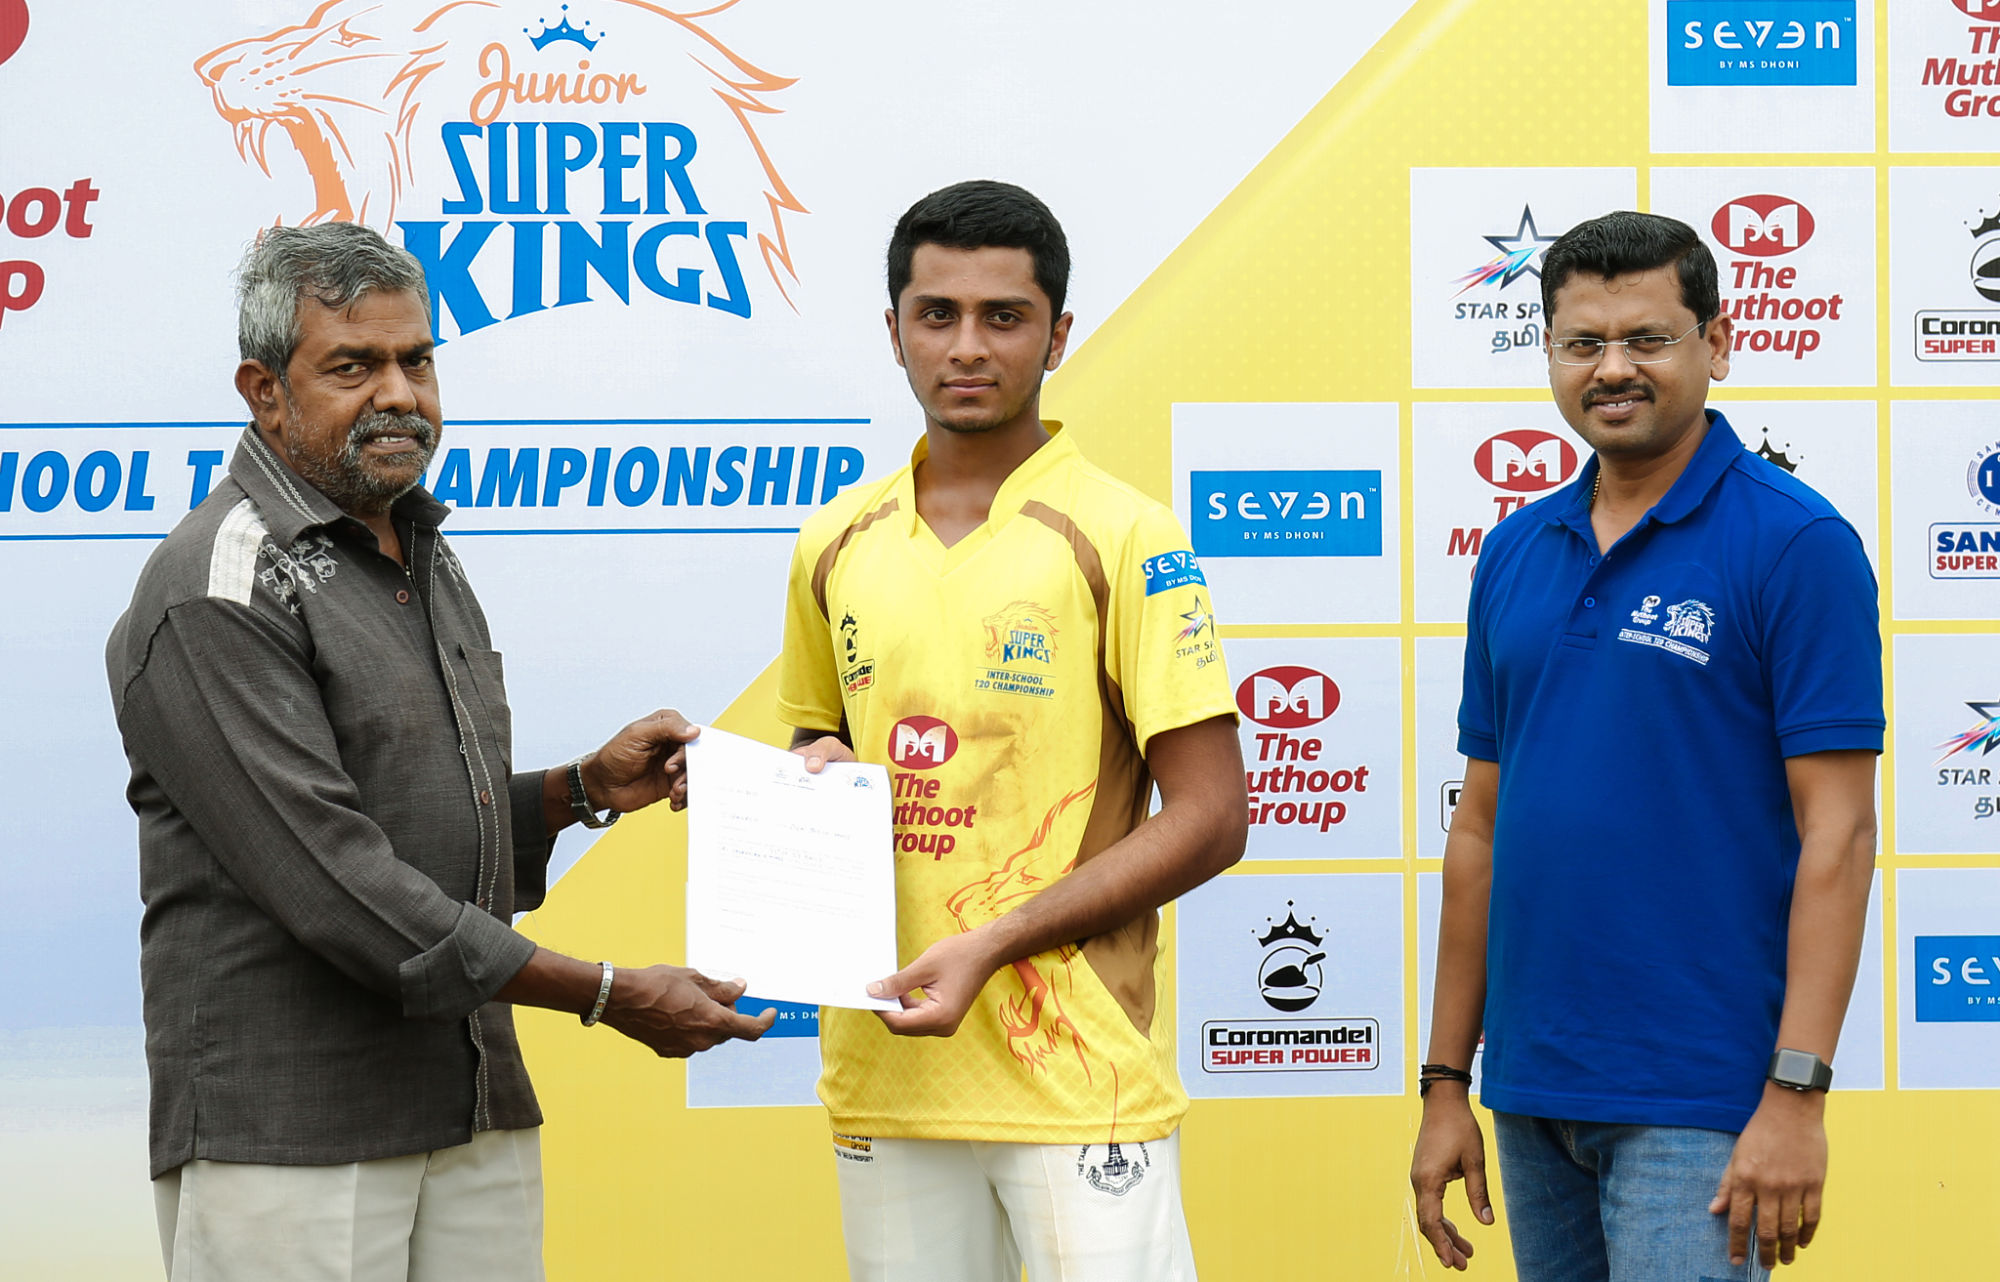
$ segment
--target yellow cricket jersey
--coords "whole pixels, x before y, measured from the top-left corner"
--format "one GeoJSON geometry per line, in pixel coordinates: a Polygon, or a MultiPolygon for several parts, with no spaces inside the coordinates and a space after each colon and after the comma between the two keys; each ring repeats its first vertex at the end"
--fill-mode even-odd
{"type": "MultiPolygon", "coordinates": [[[[1142,749],[1155,734],[1235,711],[1204,578],[1172,512],[1089,464],[1060,430],[1000,487],[987,522],[947,550],[917,514],[912,472],[928,451],[920,441],[909,468],[840,495],[802,529],[791,567],[778,705],[790,725],[831,730],[846,722],[857,757],[887,766],[893,782],[899,966],[939,939],[994,919],[1130,832],[1147,816],[1151,783],[1142,749]]],[[[1155,913],[1115,931],[1043,953],[995,973],[953,1038],[895,1038],[871,1012],[824,1009],[820,1093],[836,1130],[873,1136],[1069,1143],[1151,1140],[1173,1131],[1188,1107],[1174,1064],[1171,1028],[1153,1017],[1166,972],[1155,913]]]]}

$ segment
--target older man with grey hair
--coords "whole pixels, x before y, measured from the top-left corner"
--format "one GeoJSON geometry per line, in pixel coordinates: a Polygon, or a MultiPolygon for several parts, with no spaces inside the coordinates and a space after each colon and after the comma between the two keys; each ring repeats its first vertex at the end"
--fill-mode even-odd
{"type": "Polygon", "coordinates": [[[694,733],[676,712],[655,711],[566,767],[515,772],[501,662],[468,579],[438,528],[449,511],[418,486],[442,432],[428,289],[417,260],[361,225],[268,229],[246,255],[241,273],[237,387],[253,416],[224,479],[151,556],[106,649],[112,696],[132,772],[127,795],[139,819],[144,1006],[151,1087],[150,1161],[169,1276],[179,1279],[541,1279],[540,1115],[514,1035],[510,1003],[573,1011],[672,1057],[764,1032],[772,1020],[734,1012],[742,988],[677,967],[622,968],[561,957],[513,931],[511,916],[542,901],[553,835],[573,821],[596,827],[662,798],[685,804],[682,746],[694,733]]]}

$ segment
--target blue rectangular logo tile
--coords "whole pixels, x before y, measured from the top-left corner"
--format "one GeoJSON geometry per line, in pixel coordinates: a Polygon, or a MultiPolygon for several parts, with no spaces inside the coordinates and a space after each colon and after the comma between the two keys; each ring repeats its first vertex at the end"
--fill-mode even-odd
{"type": "Polygon", "coordinates": [[[778,1012],[776,1023],[763,1035],[767,1038],[815,1038],[819,1035],[819,1006],[790,1002],[765,1000],[747,994],[736,1002],[735,1008],[738,1012],[754,1018],[767,1009],[775,1008],[778,1012]]]}
{"type": "Polygon", "coordinates": [[[1195,550],[1201,557],[1357,557],[1382,555],[1382,473],[1378,470],[1250,470],[1241,471],[1195,471],[1190,474],[1191,535],[1195,550]]]}
{"type": "Polygon", "coordinates": [[[1207,585],[1194,552],[1175,551],[1147,558],[1143,564],[1147,597],[1185,585],[1207,585]]]}
{"type": "Polygon", "coordinates": [[[1915,1021],[1919,1022],[2000,1022],[2000,935],[1955,935],[1951,936],[1916,936],[1914,942],[1915,1021]]]}
{"type": "Polygon", "coordinates": [[[1675,86],[1853,86],[1858,84],[1855,0],[1667,0],[1667,82],[1675,86]]]}

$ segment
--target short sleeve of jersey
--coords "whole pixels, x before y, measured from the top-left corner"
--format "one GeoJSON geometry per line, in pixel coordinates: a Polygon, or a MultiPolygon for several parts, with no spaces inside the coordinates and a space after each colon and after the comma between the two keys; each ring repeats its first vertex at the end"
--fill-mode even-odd
{"type": "Polygon", "coordinates": [[[844,710],[828,622],[815,596],[812,578],[820,550],[809,526],[795,545],[788,578],[783,645],[779,662],[778,709],[782,721],[792,726],[818,730],[836,730],[842,723],[844,710]]]}
{"type": "Polygon", "coordinates": [[[1776,561],[1764,587],[1764,661],[1781,753],[1787,757],[1840,749],[1882,750],[1885,727],[1877,585],[1858,536],[1844,521],[1823,517],[1803,527],[1776,561]]]}
{"type": "Polygon", "coordinates": [[[1475,573],[1468,613],[1467,633],[1465,642],[1461,702],[1458,715],[1458,751],[1469,758],[1498,762],[1499,758],[1497,722],[1494,703],[1495,691],[1490,656],[1483,620],[1483,577],[1475,573]]]}
{"type": "Polygon", "coordinates": [[[1106,659],[1107,672],[1120,687],[1127,716],[1142,754],[1154,735],[1219,716],[1234,717],[1235,709],[1208,586],[1185,533],[1170,511],[1150,504],[1125,536],[1117,564],[1110,569],[1106,659]]]}

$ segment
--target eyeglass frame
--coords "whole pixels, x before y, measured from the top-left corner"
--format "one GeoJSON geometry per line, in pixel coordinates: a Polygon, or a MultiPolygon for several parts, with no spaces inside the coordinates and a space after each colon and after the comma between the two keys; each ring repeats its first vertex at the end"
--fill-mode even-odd
{"type": "Polygon", "coordinates": [[[1657,334],[1642,334],[1616,340],[1608,340],[1584,337],[1561,339],[1549,338],[1549,352],[1551,361],[1573,368],[1593,368],[1600,364],[1611,347],[1625,347],[1625,358],[1629,364],[1640,365],[1666,363],[1674,356],[1673,348],[1715,318],[1711,317],[1697,322],[1679,335],[1664,341],[1662,351],[1655,357],[1642,359],[1632,353],[1630,344],[1637,341],[1662,337],[1657,334]],[[1588,361],[1566,360],[1557,354],[1565,345],[1574,342],[1594,342],[1601,345],[1595,357],[1588,361]]]}

